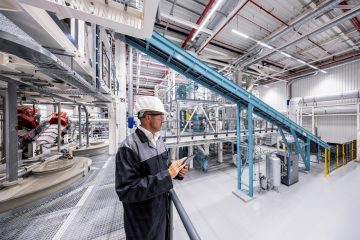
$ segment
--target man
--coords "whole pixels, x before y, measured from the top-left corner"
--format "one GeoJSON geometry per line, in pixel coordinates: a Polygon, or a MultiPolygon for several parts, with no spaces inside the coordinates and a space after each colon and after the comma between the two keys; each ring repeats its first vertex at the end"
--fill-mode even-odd
{"type": "Polygon", "coordinates": [[[169,239],[170,234],[169,223],[169,212],[170,204],[168,191],[173,188],[172,181],[173,178],[177,178],[182,179],[188,171],[188,167],[183,162],[185,158],[171,162],[169,161],[166,146],[159,132],[164,121],[165,108],[159,98],[149,96],[145,96],[137,99],[135,110],[141,123],[134,133],[128,136],[121,144],[116,156],[116,191],[123,204],[124,212],[124,226],[127,239],[145,240],[150,239],[162,240],[169,239]]]}

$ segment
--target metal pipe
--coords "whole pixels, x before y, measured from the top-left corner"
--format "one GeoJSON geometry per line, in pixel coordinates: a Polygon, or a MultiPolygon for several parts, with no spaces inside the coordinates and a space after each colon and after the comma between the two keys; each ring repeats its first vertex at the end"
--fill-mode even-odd
{"type": "Polygon", "coordinates": [[[190,219],[180,201],[174,189],[170,189],[169,192],[171,198],[176,208],[186,230],[190,239],[193,240],[199,240],[201,239],[198,233],[192,223],[190,219]]]}
{"type": "Polygon", "coordinates": [[[82,145],[82,141],[81,130],[81,107],[82,106],[78,105],[78,113],[79,117],[78,115],[79,121],[79,129],[78,127],[79,135],[79,147],[83,146],[82,145]]]}
{"type": "MultiPolygon", "coordinates": [[[[276,33],[265,38],[265,39],[261,41],[267,44],[270,43],[283,36],[297,28],[304,23],[313,19],[323,14],[327,11],[331,9],[335,6],[340,2],[343,0],[337,0],[335,1],[329,1],[321,5],[316,9],[304,15],[276,33]]],[[[234,63],[237,64],[250,56],[261,47],[257,44],[249,50],[249,52],[235,60],[234,63]]]]}
{"type": "Polygon", "coordinates": [[[100,65],[100,27],[101,26],[97,25],[95,27],[95,51],[96,49],[95,54],[96,58],[95,59],[96,78],[95,85],[97,90],[99,91],[100,89],[100,70],[101,72],[100,65]]]}
{"type": "MultiPolygon", "coordinates": [[[[201,23],[205,16],[208,12],[212,6],[215,1],[216,0],[210,0],[209,2],[202,13],[199,17],[196,23],[197,25],[201,23]]],[[[192,28],[192,29],[184,41],[181,47],[182,48],[184,48],[188,42],[191,38],[195,31],[195,28],[192,28]]]]}
{"type": "Polygon", "coordinates": [[[360,5],[352,10],[334,19],[327,23],[326,23],[312,31],[308,32],[310,33],[305,34],[294,40],[289,42],[282,46],[276,49],[270,50],[268,53],[261,57],[252,61],[244,66],[245,69],[253,64],[263,60],[275,53],[279,51],[281,51],[292,45],[300,42],[305,39],[322,32],[335,26],[338,24],[355,16],[357,16],[360,11],[360,5]]]}
{"type": "Polygon", "coordinates": [[[129,47],[128,66],[128,111],[129,123],[129,127],[132,128],[133,126],[133,119],[134,115],[133,110],[133,49],[130,45],[129,47]]]}
{"type": "Polygon", "coordinates": [[[211,40],[215,38],[218,34],[238,13],[249,1],[250,0],[246,0],[239,3],[223,22],[214,30],[212,35],[204,42],[201,45],[199,49],[199,50],[196,51],[196,53],[200,53],[210,42],[211,40]]]}
{"type": "Polygon", "coordinates": [[[58,103],[58,122],[57,120],[58,128],[58,133],[57,146],[58,144],[57,148],[58,152],[60,152],[61,138],[61,103],[58,103]]]}

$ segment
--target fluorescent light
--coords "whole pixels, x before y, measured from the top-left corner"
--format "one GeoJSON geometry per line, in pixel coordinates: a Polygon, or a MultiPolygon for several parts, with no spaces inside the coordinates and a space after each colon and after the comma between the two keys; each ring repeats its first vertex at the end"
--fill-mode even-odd
{"type": "Polygon", "coordinates": [[[219,7],[223,0],[218,0],[214,6],[201,24],[199,28],[198,28],[196,32],[193,36],[191,40],[193,41],[208,21],[210,18],[214,13],[218,7],[219,7]]]}
{"type": "Polygon", "coordinates": [[[244,38],[248,39],[249,37],[249,36],[240,32],[235,30],[236,29],[232,29],[232,32],[244,38]]]}
{"type": "Polygon", "coordinates": [[[314,66],[309,64],[308,66],[314,69],[319,70],[318,68],[314,66]]]}
{"type": "Polygon", "coordinates": [[[284,52],[280,51],[281,54],[287,57],[292,58],[292,56],[284,52]]]}
{"type": "Polygon", "coordinates": [[[259,41],[258,40],[258,44],[259,44],[265,47],[271,49],[275,49],[273,47],[267,44],[263,43],[259,41]]]}
{"type": "Polygon", "coordinates": [[[262,85],[262,87],[269,88],[269,86],[267,85],[262,85]]]}
{"type": "Polygon", "coordinates": [[[306,65],[306,62],[302,61],[304,60],[297,59],[295,60],[301,63],[306,65]]]}
{"type": "Polygon", "coordinates": [[[321,72],[326,74],[327,72],[324,70],[322,70],[320,69],[321,72]]]}

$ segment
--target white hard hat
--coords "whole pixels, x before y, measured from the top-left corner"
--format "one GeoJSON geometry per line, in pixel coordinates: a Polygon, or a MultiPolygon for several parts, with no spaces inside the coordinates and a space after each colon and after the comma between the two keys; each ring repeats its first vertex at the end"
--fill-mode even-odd
{"type": "Polygon", "coordinates": [[[156,97],[152,96],[144,96],[137,98],[135,106],[134,111],[136,114],[140,112],[153,111],[160,112],[164,114],[166,113],[164,106],[160,99],[156,97]]]}

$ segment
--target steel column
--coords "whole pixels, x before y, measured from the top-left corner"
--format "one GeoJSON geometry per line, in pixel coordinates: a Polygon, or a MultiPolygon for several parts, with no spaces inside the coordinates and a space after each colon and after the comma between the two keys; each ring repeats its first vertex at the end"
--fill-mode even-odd
{"type": "Polygon", "coordinates": [[[306,157],[308,164],[305,164],[306,170],[309,171],[310,171],[310,140],[311,139],[307,138],[307,148],[306,157]]]}
{"type": "Polygon", "coordinates": [[[305,155],[300,145],[296,134],[293,128],[290,129],[292,136],[293,134],[296,150],[296,154],[300,154],[304,162],[305,166],[307,170],[310,169],[310,162],[307,162],[306,156],[305,155]]]}
{"type": "Polygon", "coordinates": [[[238,104],[236,110],[237,110],[236,114],[237,124],[237,187],[240,191],[241,189],[241,171],[242,167],[241,160],[241,106],[239,105],[238,104]]]}
{"type": "Polygon", "coordinates": [[[18,136],[16,127],[18,123],[17,114],[17,92],[16,94],[17,86],[13,83],[8,83],[7,94],[5,98],[5,133],[6,137],[5,140],[6,168],[7,179],[10,183],[10,181],[16,181],[18,178],[18,136]]]}
{"type": "Polygon", "coordinates": [[[248,104],[248,128],[248,156],[249,174],[249,196],[252,197],[253,197],[253,123],[252,119],[253,111],[253,106],[252,104],[248,104]]]}

